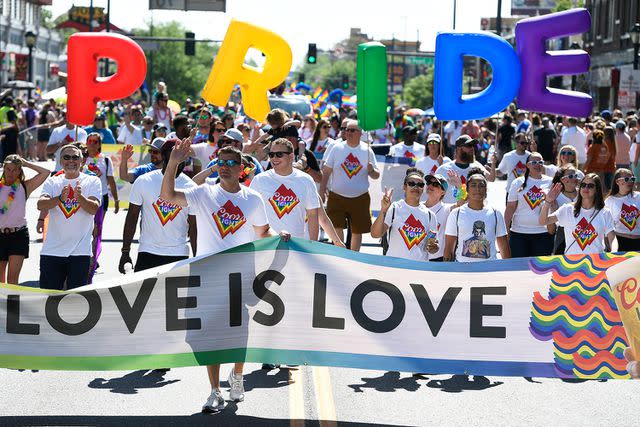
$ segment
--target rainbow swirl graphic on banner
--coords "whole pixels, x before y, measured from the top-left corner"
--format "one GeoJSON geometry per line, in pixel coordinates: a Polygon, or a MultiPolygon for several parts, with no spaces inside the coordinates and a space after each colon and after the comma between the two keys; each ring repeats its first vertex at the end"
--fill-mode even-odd
{"type": "Polygon", "coordinates": [[[623,351],[629,344],[606,278],[606,269],[630,257],[640,255],[632,252],[623,254],[603,254],[556,256],[532,258],[530,262],[530,269],[538,274],[552,273],[548,299],[538,292],[534,293],[530,322],[530,332],[537,339],[541,341],[553,340],[555,368],[560,377],[589,379],[604,378],[628,378],[623,351]]]}

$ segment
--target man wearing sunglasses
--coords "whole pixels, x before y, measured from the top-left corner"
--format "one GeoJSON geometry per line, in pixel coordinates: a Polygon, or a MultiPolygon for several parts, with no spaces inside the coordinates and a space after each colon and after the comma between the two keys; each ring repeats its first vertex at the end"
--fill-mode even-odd
{"type": "MultiPolygon", "coordinates": [[[[238,149],[229,146],[221,148],[218,153],[218,171],[221,183],[212,185],[206,184],[183,190],[175,190],[175,177],[178,165],[189,156],[190,141],[186,139],[176,143],[170,157],[163,179],[160,197],[170,203],[186,208],[195,215],[198,229],[196,256],[214,253],[272,235],[268,222],[265,205],[259,193],[239,184],[238,177],[242,169],[242,154],[238,149]]],[[[207,366],[212,391],[203,408],[203,412],[219,412],[224,408],[225,402],[220,391],[219,371],[220,365],[207,366]]],[[[231,386],[230,399],[234,401],[243,401],[244,395],[242,372],[244,363],[236,363],[229,376],[229,382],[231,386]]],[[[280,233],[281,237],[286,240],[291,236],[287,233],[280,233]]]]}
{"type": "Polygon", "coordinates": [[[63,173],[48,178],[44,183],[41,195],[37,203],[37,208],[44,213],[48,212],[50,217],[47,237],[42,246],[40,261],[40,288],[62,290],[65,282],[68,290],[87,284],[92,248],[92,240],[94,225],[94,216],[100,207],[102,196],[102,186],[98,177],[80,172],[83,162],[82,151],[74,145],[66,145],[60,150],[63,173]]]}
{"type": "Polygon", "coordinates": [[[132,183],[139,177],[147,173],[161,168],[163,163],[160,150],[166,139],[164,138],[156,138],[149,144],[144,144],[147,146],[150,157],[150,162],[136,167],[130,170],[128,168],[128,161],[133,156],[134,150],[132,145],[128,144],[122,149],[119,167],[119,176],[121,180],[132,183]]]}
{"type": "Polygon", "coordinates": [[[425,146],[416,142],[418,131],[415,126],[404,126],[402,133],[402,141],[390,147],[389,156],[396,158],[404,158],[413,159],[414,164],[418,160],[424,157],[425,153],[425,146]]]}
{"type": "MultiPolygon", "coordinates": [[[[514,179],[516,179],[524,175],[527,168],[527,159],[530,154],[529,148],[530,144],[529,137],[523,133],[520,133],[515,135],[516,148],[515,150],[505,153],[496,170],[497,174],[502,176],[506,175],[507,179],[507,183],[506,188],[508,192],[514,179]]],[[[488,159],[492,162],[495,159],[488,159]]]]}

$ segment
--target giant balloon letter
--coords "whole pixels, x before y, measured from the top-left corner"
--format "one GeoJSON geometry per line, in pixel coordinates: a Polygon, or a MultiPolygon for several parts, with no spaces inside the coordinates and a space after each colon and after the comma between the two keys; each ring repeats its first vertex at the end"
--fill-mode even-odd
{"type": "Polygon", "coordinates": [[[126,37],[118,34],[90,33],[76,33],[69,38],[68,47],[67,117],[70,122],[77,125],[88,125],[93,122],[98,101],[108,101],[124,98],[135,92],[144,81],[146,73],[146,59],[144,53],[138,44],[126,37]],[[117,62],[118,70],[114,75],[99,79],[97,72],[99,58],[108,58],[117,62]]]}
{"type": "Polygon", "coordinates": [[[591,23],[589,12],[585,9],[574,9],[566,11],[532,18],[525,19],[517,23],[515,28],[517,48],[521,63],[523,80],[518,95],[518,103],[521,108],[535,111],[579,117],[586,117],[592,112],[592,100],[589,95],[579,92],[548,88],[546,79],[548,75],[560,75],[585,73],[589,70],[590,60],[588,54],[583,51],[563,51],[547,52],[545,46],[546,40],[585,32],[589,30],[591,23]]]}
{"type": "Polygon", "coordinates": [[[434,107],[436,116],[442,120],[468,120],[489,117],[505,108],[517,94],[521,78],[521,72],[520,63],[514,49],[504,39],[488,32],[480,33],[439,33],[436,39],[434,88],[434,107]],[[463,59],[465,55],[470,56],[478,56],[488,61],[492,65],[493,77],[489,86],[479,93],[470,95],[462,95],[463,87],[462,75],[463,71],[463,59]]]}
{"type": "Polygon", "coordinates": [[[202,93],[202,97],[207,101],[215,105],[226,105],[235,84],[240,84],[245,111],[248,116],[259,121],[264,121],[270,109],[267,94],[268,89],[278,86],[285,79],[289,72],[292,64],[292,55],[291,48],[285,40],[271,31],[243,22],[232,20],[230,24],[202,93]],[[249,48],[257,48],[265,54],[266,60],[262,72],[257,68],[244,64],[244,59],[249,48]]]}
{"type": "Polygon", "coordinates": [[[387,120],[387,62],[386,47],[382,44],[378,42],[361,43],[358,47],[357,60],[357,94],[358,116],[359,126],[365,131],[384,128],[387,120]]]}

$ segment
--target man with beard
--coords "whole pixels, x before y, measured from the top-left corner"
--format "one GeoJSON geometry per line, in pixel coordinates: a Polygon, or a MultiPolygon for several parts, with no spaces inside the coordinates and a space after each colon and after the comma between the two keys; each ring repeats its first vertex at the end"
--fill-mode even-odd
{"type": "Polygon", "coordinates": [[[126,145],[122,150],[119,168],[119,176],[121,180],[132,183],[140,176],[146,173],[162,168],[163,162],[160,149],[166,140],[163,138],[157,138],[150,144],[148,144],[150,157],[150,162],[146,164],[138,166],[131,170],[128,170],[127,165],[128,161],[132,157],[134,150],[132,145],[126,145]]]}
{"type": "MultiPolygon", "coordinates": [[[[455,140],[455,156],[453,162],[444,163],[436,170],[435,174],[446,177],[450,177],[448,171],[453,170],[460,178],[462,185],[466,185],[466,177],[469,170],[477,168],[481,170],[488,181],[493,182],[495,179],[495,161],[491,167],[491,172],[487,171],[482,165],[475,160],[475,147],[477,140],[471,138],[467,135],[462,135],[455,140]]],[[[448,189],[443,199],[443,203],[454,203],[460,198],[464,196],[464,192],[448,179],[448,189]]]]}

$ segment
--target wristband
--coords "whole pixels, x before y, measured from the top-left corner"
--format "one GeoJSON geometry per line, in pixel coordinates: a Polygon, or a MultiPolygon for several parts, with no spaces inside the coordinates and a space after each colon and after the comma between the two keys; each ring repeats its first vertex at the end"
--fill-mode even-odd
{"type": "Polygon", "coordinates": [[[123,253],[129,253],[130,251],[130,249],[128,249],[122,248],[121,251],[123,253]]]}

